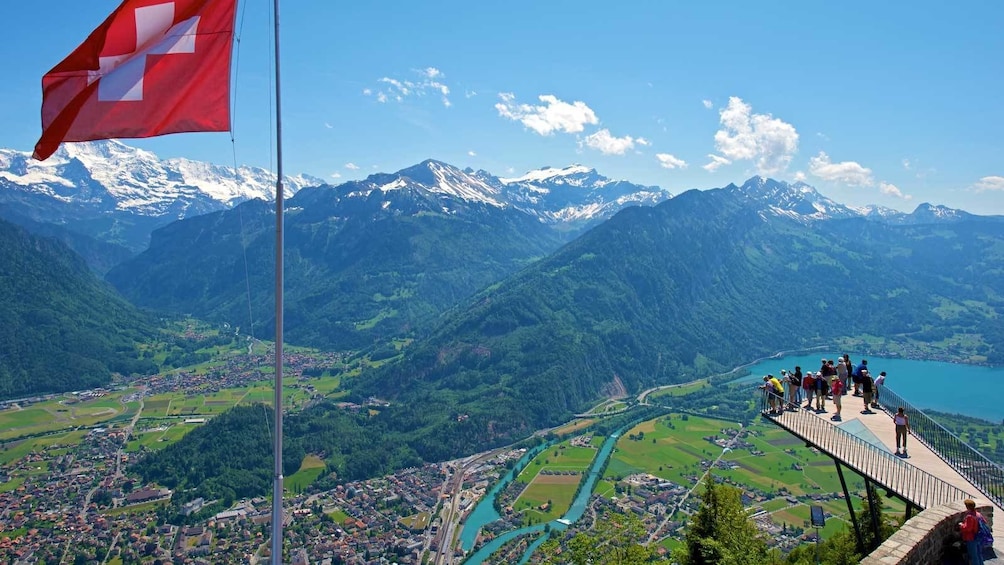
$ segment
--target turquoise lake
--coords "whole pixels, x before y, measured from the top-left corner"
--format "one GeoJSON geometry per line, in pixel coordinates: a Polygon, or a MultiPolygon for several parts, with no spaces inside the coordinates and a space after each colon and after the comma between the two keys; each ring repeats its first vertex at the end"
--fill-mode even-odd
{"type": "MultiPolygon", "coordinates": [[[[855,365],[866,358],[871,374],[876,377],[882,370],[888,374],[885,385],[921,410],[928,409],[963,414],[1001,423],[1004,418],[1004,367],[986,367],[934,361],[924,361],[866,356],[847,351],[855,365]]],[[[781,369],[793,370],[796,365],[802,366],[802,372],[819,370],[822,353],[814,353],[809,355],[789,356],[764,360],[745,367],[750,371],[750,375],[740,380],[754,382],[768,374],[779,375],[781,369]]],[[[825,353],[826,358],[836,359],[842,353],[825,353]]]]}

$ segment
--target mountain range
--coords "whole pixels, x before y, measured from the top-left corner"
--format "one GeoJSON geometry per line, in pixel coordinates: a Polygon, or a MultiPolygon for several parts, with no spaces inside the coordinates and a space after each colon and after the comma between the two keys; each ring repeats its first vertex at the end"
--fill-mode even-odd
{"type": "MultiPolygon", "coordinates": [[[[1004,313],[1004,221],[926,204],[907,214],[874,207],[857,209],[831,201],[809,186],[758,177],[717,189],[687,191],[674,197],[658,189],[607,179],[586,167],[548,168],[506,179],[429,160],[391,174],[378,174],[344,184],[303,187],[289,197],[286,218],[286,337],[291,343],[354,351],[390,361],[345,382],[354,401],[378,395],[391,405],[373,418],[339,419],[338,426],[384,430],[403,446],[394,461],[437,460],[508,442],[563,420],[613,390],[628,390],[708,375],[780,349],[829,344],[843,336],[898,335],[951,347],[966,343],[965,355],[993,363],[1004,362],[1004,333],[998,321],[1004,313]],[[404,336],[414,341],[400,353],[388,343],[404,336]]],[[[248,328],[258,337],[270,337],[275,216],[269,203],[256,199],[166,224],[153,232],[147,249],[109,269],[107,279],[135,304],[161,311],[187,313],[248,328]]],[[[310,440],[310,424],[292,444],[339,459],[338,433],[310,440]]],[[[327,403],[303,418],[326,418],[327,403]]],[[[52,259],[38,256],[26,260],[49,265],[52,259]]],[[[379,469],[397,464],[388,460],[366,468],[379,469]]],[[[14,329],[33,322],[12,318],[14,329]]],[[[38,284],[17,287],[29,295],[38,284]]]]}
{"type": "MultiPolygon", "coordinates": [[[[232,168],[184,159],[160,159],[150,152],[134,148],[117,141],[97,141],[84,143],[63,144],[53,156],[42,162],[34,160],[29,152],[0,149],[0,216],[16,223],[26,220],[41,224],[55,224],[73,234],[73,239],[94,239],[121,246],[135,253],[146,248],[151,230],[176,220],[232,207],[236,203],[255,198],[268,200],[274,197],[275,175],[263,169],[251,167],[232,168]]],[[[304,186],[322,184],[320,179],[299,175],[283,179],[287,194],[291,195],[304,186]]]]}
{"type": "MultiPolygon", "coordinates": [[[[373,396],[389,401],[379,412],[359,419],[325,402],[292,417],[286,437],[293,455],[286,463],[293,466],[304,453],[325,453],[328,466],[343,478],[367,476],[420,460],[440,461],[516,441],[540,429],[558,425],[614,391],[633,393],[652,385],[682,382],[720,372],[779,350],[828,346],[847,336],[900,337],[930,344],[959,356],[991,363],[1004,363],[1004,297],[1004,223],[999,218],[962,215],[925,222],[926,207],[909,223],[878,222],[858,214],[826,221],[811,217],[826,203],[817,201],[808,215],[778,205],[779,194],[793,202],[818,197],[802,188],[755,177],[741,186],[688,191],[655,206],[626,208],[548,255],[483,288],[435,317],[412,343],[380,366],[343,381],[358,404],[373,396]],[[389,438],[388,448],[365,449],[389,438]]],[[[207,478],[185,470],[226,456],[212,439],[228,432],[228,420],[213,420],[200,435],[185,439],[144,462],[149,477],[184,486],[207,478]],[[170,478],[158,470],[175,469],[170,478]]]]}

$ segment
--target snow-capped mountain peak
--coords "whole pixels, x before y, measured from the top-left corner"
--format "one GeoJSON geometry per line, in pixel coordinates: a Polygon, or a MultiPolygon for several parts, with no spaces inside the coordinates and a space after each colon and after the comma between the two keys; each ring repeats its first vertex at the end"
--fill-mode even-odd
{"type": "MultiPolygon", "coordinates": [[[[151,152],[132,147],[114,140],[77,143],[66,143],[50,158],[41,162],[33,160],[28,153],[6,150],[0,151],[0,179],[17,188],[47,195],[65,202],[87,203],[148,216],[175,215],[181,218],[191,212],[200,213],[231,206],[245,200],[257,198],[268,200],[274,199],[275,175],[263,169],[251,167],[229,167],[182,159],[160,159],[151,152]]],[[[284,192],[290,196],[304,186],[322,184],[322,180],[304,176],[284,178],[284,192]]]]}
{"type": "MultiPolygon", "coordinates": [[[[386,193],[394,191],[416,190],[438,196],[452,197],[463,201],[482,203],[502,209],[508,205],[501,193],[503,188],[497,183],[493,184],[477,173],[471,173],[439,161],[429,159],[416,165],[401,170],[392,174],[381,173],[372,175],[361,181],[349,182],[342,186],[348,188],[348,196],[367,196],[374,191],[386,193]]],[[[443,203],[444,210],[448,210],[450,205],[443,203]]]]}
{"type": "Polygon", "coordinates": [[[596,170],[579,164],[574,164],[563,168],[547,167],[531,171],[519,177],[509,178],[500,178],[502,182],[508,184],[526,182],[535,182],[553,180],[557,178],[573,176],[574,175],[596,175],[596,170]]]}
{"type": "Polygon", "coordinates": [[[861,215],[859,212],[836,202],[822,195],[813,187],[803,182],[789,183],[760,176],[753,176],[740,186],[730,185],[724,189],[731,191],[755,203],[760,207],[776,215],[786,216],[802,221],[853,217],[861,215]]]}

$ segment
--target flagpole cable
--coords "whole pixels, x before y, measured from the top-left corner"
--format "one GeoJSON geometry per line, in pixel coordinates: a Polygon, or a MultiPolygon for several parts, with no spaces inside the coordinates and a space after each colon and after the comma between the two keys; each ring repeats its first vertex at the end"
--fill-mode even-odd
{"type": "Polygon", "coordinates": [[[280,33],[279,0],[273,0],[275,67],[276,154],[276,220],[275,313],[275,390],[274,413],[275,420],[274,449],[275,476],[274,480],[272,522],[272,565],[281,565],[282,559],[283,500],[282,449],[283,430],[282,426],[283,326],[283,249],[284,245],[283,220],[284,197],[283,192],[283,172],[280,71],[280,33]]]}
{"type": "MultiPolygon", "coordinates": [[[[230,134],[233,168],[236,176],[238,169],[238,162],[236,154],[236,145],[235,126],[239,88],[238,81],[240,66],[241,44],[248,2],[242,0],[239,22],[234,37],[234,64],[232,96],[231,105],[230,134]]],[[[241,245],[242,250],[248,313],[248,337],[250,341],[248,352],[249,357],[253,357],[256,338],[254,326],[254,318],[247,252],[248,243],[242,208],[239,203],[236,207],[239,217],[241,245]]],[[[263,420],[270,444],[273,440],[272,431],[266,408],[263,403],[262,408],[263,420]]],[[[271,97],[269,97],[269,110],[271,114],[271,97]]],[[[271,165],[271,142],[269,164],[271,165]]]]}
{"type": "MultiPolygon", "coordinates": [[[[239,89],[236,85],[240,67],[240,46],[247,6],[247,2],[243,2],[238,30],[234,38],[235,49],[234,60],[234,75],[233,80],[235,84],[232,89],[233,95],[231,105],[230,136],[233,167],[236,177],[238,170],[238,162],[236,154],[236,138],[234,128],[239,89]]],[[[249,354],[253,352],[253,347],[255,339],[254,321],[248,259],[247,258],[247,246],[246,231],[241,207],[239,203],[236,207],[238,212],[245,277],[245,282],[248,312],[249,334],[252,350],[249,354]]],[[[269,428],[269,435],[271,441],[271,429],[269,428]]]]}

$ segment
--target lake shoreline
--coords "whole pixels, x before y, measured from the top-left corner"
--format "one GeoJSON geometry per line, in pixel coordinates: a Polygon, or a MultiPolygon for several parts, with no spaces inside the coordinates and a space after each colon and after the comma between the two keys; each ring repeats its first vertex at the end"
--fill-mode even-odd
{"type": "MultiPolygon", "coordinates": [[[[910,359],[898,356],[886,357],[876,353],[862,353],[846,348],[855,364],[864,359],[868,360],[872,374],[876,376],[881,372],[887,372],[886,387],[920,410],[931,410],[974,417],[996,425],[1004,419],[1004,406],[997,402],[993,395],[972,395],[975,390],[996,390],[1004,379],[1004,367],[926,359],[910,359]]],[[[801,366],[806,371],[816,371],[820,362],[819,348],[812,352],[802,349],[800,355],[769,356],[752,363],[742,365],[743,374],[728,373],[731,377],[728,382],[742,385],[748,383],[752,385],[764,375],[771,374],[778,376],[782,369],[792,370],[796,366],[801,366]]]]}

